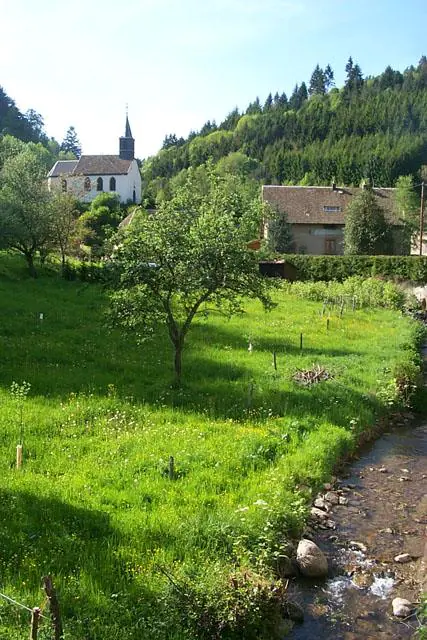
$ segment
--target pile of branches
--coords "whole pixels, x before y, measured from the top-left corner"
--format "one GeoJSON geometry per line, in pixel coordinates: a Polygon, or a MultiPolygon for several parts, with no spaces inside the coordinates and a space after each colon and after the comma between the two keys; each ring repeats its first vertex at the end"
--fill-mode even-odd
{"type": "Polygon", "coordinates": [[[333,376],[323,367],[319,365],[313,365],[311,369],[303,370],[297,370],[293,376],[293,380],[300,384],[307,386],[317,383],[321,381],[331,379],[333,376]]]}

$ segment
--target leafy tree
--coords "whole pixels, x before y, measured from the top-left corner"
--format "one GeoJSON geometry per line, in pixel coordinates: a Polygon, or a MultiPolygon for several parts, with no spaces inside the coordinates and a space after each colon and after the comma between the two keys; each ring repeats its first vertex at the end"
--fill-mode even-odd
{"type": "Polygon", "coordinates": [[[360,255],[369,255],[386,254],[390,252],[391,248],[391,228],[385,218],[384,212],[372,190],[367,188],[362,190],[358,195],[354,196],[347,208],[345,214],[344,242],[345,254],[360,255]]]}
{"type": "Polygon", "coordinates": [[[45,165],[42,157],[35,146],[28,145],[22,152],[6,160],[0,173],[0,236],[3,246],[15,249],[23,254],[27,262],[30,274],[33,278],[37,276],[34,260],[37,252],[43,252],[52,240],[52,213],[49,203],[49,194],[47,190],[45,165]]]}
{"type": "Polygon", "coordinates": [[[62,272],[64,273],[66,266],[66,261],[72,241],[77,233],[77,224],[79,213],[77,200],[69,193],[55,191],[51,196],[50,204],[52,212],[52,239],[55,247],[60,248],[62,272]]]}
{"type": "MultiPolygon", "coordinates": [[[[272,305],[268,291],[270,284],[259,275],[256,255],[245,247],[252,220],[248,220],[248,210],[237,211],[238,198],[230,192],[226,180],[215,175],[210,170],[209,179],[210,186],[208,194],[204,195],[194,186],[191,173],[187,182],[170,201],[163,203],[155,214],[142,214],[128,229],[113,259],[117,275],[112,300],[114,317],[122,326],[139,333],[141,338],[150,337],[159,323],[165,324],[174,350],[174,366],[176,381],[180,383],[182,370],[182,355],[186,337],[196,314],[206,311],[206,305],[214,305],[230,316],[240,311],[243,296],[258,297],[267,309],[272,305]]],[[[261,216],[261,204],[257,198],[255,209],[261,216]]]]}
{"type": "Polygon", "coordinates": [[[90,247],[93,256],[99,257],[103,255],[105,242],[117,228],[121,220],[120,203],[118,194],[104,192],[98,195],[92,202],[89,210],[80,217],[78,223],[78,233],[81,240],[84,244],[90,247]]]}
{"type": "Polygon", "coordinates": [[[79,141],[74,127],[70,126],[67,131],[63,141],[61,142],[60,150],[67,153],[72,153],[78,159],[81,155],[81,146],[79,141]]]}
{"type": "Polygon", "coordinates": [[[292,231],[286,213],[273,212],[271,209],[269,213],[268,230],[268,246],[271,251],[282,253],[287,253],[291,251],[292,247],[292,231]]]}

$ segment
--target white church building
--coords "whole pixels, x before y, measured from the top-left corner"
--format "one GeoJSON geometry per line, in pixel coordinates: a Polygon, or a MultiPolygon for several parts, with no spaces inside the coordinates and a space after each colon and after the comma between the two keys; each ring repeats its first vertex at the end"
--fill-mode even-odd
{"type": "Polygon", "coordinates": [[[48,174],[48,190],[59,190],[72,193],[75,197],[84,202],[90,202],[98,195],[103,192],[113,192],[118,194],[120,201],[124,203],[131,202],[138,204],[141,202],[141,176],[134,154],[134,146],[135,142],[131,132],[128,117],[126,117],[125,135],[119,138],[119,155],[83,155],[77,160],[57,161],[48,174]]]}

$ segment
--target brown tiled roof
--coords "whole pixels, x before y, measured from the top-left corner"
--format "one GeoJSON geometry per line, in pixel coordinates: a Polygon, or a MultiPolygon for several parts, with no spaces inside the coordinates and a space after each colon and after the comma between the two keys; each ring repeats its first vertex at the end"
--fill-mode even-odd
{"type": "Polygon", "coordinates": [[[77,160],[69,160],[65,161],[57,161],[53,167],[48,174],[48,177],[58,177],[62,175],[72,173],[78,162],[77,160]]]}
{"type": "Polygon", "coordinates": [[[116,155],[82,155],[73,171],[74,175],[98,176],[103,175],[112,175],[127,174],[129,170],[132,160],[123,159],[116,155]]]}
{"type": "MultiPolygon", "coordinates": [[[[352,198],[361,192],[363,188],[347,187],[287,186],[281,186],[263,185],[261,197],[280,212],[286,212],[289,222],[295,224],[340,224],[345,225],[345,211],[352,198]]],[[[373,191],[384,211],[385,216],[390,222],[398,224],[394,211],[394,195],[395,189],[389,188],[374,188],[373,191]]]]}

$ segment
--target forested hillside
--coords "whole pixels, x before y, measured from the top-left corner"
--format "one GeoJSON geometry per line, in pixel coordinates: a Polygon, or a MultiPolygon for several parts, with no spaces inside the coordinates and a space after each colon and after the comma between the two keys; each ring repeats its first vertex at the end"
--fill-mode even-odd
{"type": "Polygon", "coordinates": [[[267,184],[328,184],[333,180],[341,184],[358,185],[364,178],[379,186],[393,186],[400,175],[417,174],[421,165],[427,163],[427,59],[424,55],[416,66],[411,66],[402,73],[388,66],[380,76],[364,78],[359,65],[350,58],[345,68],[346,78],[344,86],[338,89],[334,85],[334,74],[329,65],[324,69],[316,65],[307,88],[306,82],[297,85],[289,98],[284,94],[269,95],[263,105],[257,97],[242,114],[234,109],[220,125],[208,121],[198,133],[191,132],[187,139],[177,138],[174,134],[166,136],[160,153],[144,162],[143,170],[145,203],[152,205],[157,197],[162,197],[180,183],[189,167],[198,167],[211,158],[220,171],[232,171],[267,184]]]}
{"type": "Polygon", "coordinates": [[[0,168],[6,158],[25,148],[19,143],[31,143],[40,145],[39,149],[46,161],[46,167],[50,168],[57,159],[71,159],[80,155],[81,151],[74,127],[69,128],[61,144],[53,138],[49,138],[44,129],[44,121],[42,115],[33,109],[28,109],[24,114],[20,111],[15,102],[0,85],[0,168]]]}

